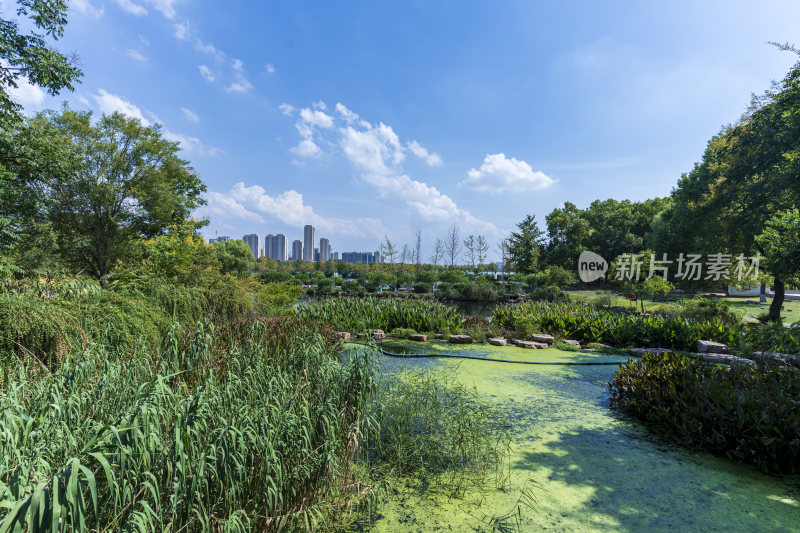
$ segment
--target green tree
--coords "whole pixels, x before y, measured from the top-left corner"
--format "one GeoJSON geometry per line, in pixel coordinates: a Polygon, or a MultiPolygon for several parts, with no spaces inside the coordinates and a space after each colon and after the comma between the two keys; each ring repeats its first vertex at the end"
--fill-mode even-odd
{"type": "Polygon", "coordinates": [[[769,315],[772,320],[780,320],[781,305],[776,302],[782,303],[785,289],[785,281],[792,282],[800,282],[800,211],[794,209],[784,211],[776,215],[767,222],[764,231],[754,239],[764,255],[762,265],[775,276],[775,284],[773,288],[776,296],[773,300],[769,310],[769,315]]]}
{"type": "Polygon", "coordinates": [[[248,244],[240,240],[228,240],[230,241],[215,242],[213,245],[217,253],[222,272],[225,273],[243,276],[251,273],[255,262],[251,251],[248,244]]]}
{"type": "Polygon", "coordinates": [[[135,249],[134,241],[166,233],[168,227],[191,223],[195,229],[203,225],[204,221],[189,221],[192,210],[205,202],[200,195],[207,189],[187,162],[178,157],[179,145],[163,137],[160,126],[148,126],[117,113],[92,121],[92,113],[75,111],[66,108],[59,113],[47,111],[28,120],[14,133],[12,152],[3,154],[3,163],[9,172],[0,180],[0,216],[12,216],[26,232],[35,232],[37,225],[48,223],[57,236],[57,253],[74,267],[86,271],[102,282],[116,263],[129,257],[135,249]]]}
{"type": "Polygon", "coordinates": [[[538,268],[544,240],[544,234],[540,229],[535,219],[535,215],[527,215],[524,220],[517,225],[518,231],[512,232],[508,239],[508,256],[511,269],[518,273],[525,274],[535,273],[538,268]]]}
{"type": "Polygon", "coordinates": [[[77,66],[77,58],[64,56],[52,44],[62,37],[67,21],[68,6],[65,0],[17,0],[16,20],[0,19],[0,127],[6,128],[20,120],[21,106],[12,99],[7,90],[27,81],[45,89],[50,95],[56,95],[63,89],[74,90],[74,84],[83,74],[77,66]],[[26,28],[32,28],[30,32],[21,31],[20,24],[26,28]]]}

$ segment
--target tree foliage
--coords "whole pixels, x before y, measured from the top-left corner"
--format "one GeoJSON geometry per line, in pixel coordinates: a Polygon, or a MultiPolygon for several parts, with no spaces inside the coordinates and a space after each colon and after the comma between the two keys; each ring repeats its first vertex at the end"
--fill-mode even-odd
{"type": "Polygon", "coordinates": [[[204,203],[201,194],[207,189],[190,166],[178,156],[179,145],[164,138],[159,126],[148,126],[118,113],[103,116],[93,122],[92,112],[79,112],[66,108],[59,113],[46,112],[29,119],[14,132],[12,145],[1,161],[9,171],[0,181],[1,216],[12,216],[26,232],[36,232],[37,225],[48,223],[56,235],[56,252],[69,264],[102,280],[117,261],[130,257],[136,248],[132,245],[135,240],[164,234],[169,227],[186,223],[194,207],[204,203]]]}

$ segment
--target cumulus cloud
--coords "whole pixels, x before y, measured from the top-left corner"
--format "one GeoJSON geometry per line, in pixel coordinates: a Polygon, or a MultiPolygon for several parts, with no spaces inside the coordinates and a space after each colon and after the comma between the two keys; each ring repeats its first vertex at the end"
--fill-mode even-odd
{"type": "Polygon", "coordinates": [[[182,107],[181,110],[183,114],[186,118],[192,122],[199,123],[200,120],[198,115],[194,112],[188,108],[182,107]]]}
{"type": "Polygon", "coordinates": [[[472,168],[467,172],[468,176],[460,185],[476,190],[492,194],[506,192],[525,192],[542,190],[551,186],[555,181],[541,171],[533,171],[530,165],[524,161],[513,158],[508,159],[503,153],[487,155],[479,169],[472,168]]]}
{"type": "Polygon", "coordinates": [[[132,59],[138,62],[145,62],[147,58],[137,51],[133,49],[129,49],[126,51],[126,55],[132,59]]]}
{"type": "Polygon", "coordinates": [[[434,167],[441,166],[443,163],[441,156],[437,153],[431,153],[424,147],[413,139],[407,146],[412,153],[418,157],[426,161],[427,165],[434,167]]]}
{"type": "Polygon", "coordinates": [[[322,152],[320,145],[338,147],[347,159],[359,172],[362,180],[376,188],[380,196],[400,201],[424,220],[447,223],[458,222],[470,230],[496,234],[498,230],[493,224],[479,220],[467,211],[459,207],[454,200],[436,187],[411,177],[401,168],[409,151],[432,166],[442,165],[441,158],[438,154],[432,153],[415,141],[404,143],[392,127],[381,122],[375,125],[362,119],[359,115],[340,103],[334,107],[338,116],[326,114],[324,102],[317,102],[310,108],[301,108],[299,120],[294,124],[303,140],[291,150],[294,154],[303,157],[319,156],[322,152]]]}
{"type": "Polygon", "coordinates": [[[207,81],[211,82],[215,81],[215,77],[214,75],[208,66],[204,65],[199,65],[198,68],[201,74],[207,81]]]}
{"type": "Polygon", "coordinates": [[[265,65],[265,71],[271,74],[276,72],[276,68],[270,63],[269,63],[265,65]]]}
{"type": "Polygon", "coordinates": [[[243,69],[243,62],[239,59],[234,58],[231,63],[232,68],[237,71],[241,72],[243,69]]]}
{"type": "Polygon", "coordinates": [[[311,206],[305,204],[302,194],[294,190],[289,190],[276,195],[271,195],[262,187],[258,185],[247,186],[242,182],[238,182],[228,193],[210,192],[207,196],[208,205],[198,210],[198,215],[212,215],[216,218],[234,218],[255,221],[261,223],[265,222],[265,218],[276,219],[292,227],[301,228],[307,224],[311,224],[327,234],[376,237],[381,239],[387,232],[381,221],[373,218],[327,218],[316,213],[311,206]]]}

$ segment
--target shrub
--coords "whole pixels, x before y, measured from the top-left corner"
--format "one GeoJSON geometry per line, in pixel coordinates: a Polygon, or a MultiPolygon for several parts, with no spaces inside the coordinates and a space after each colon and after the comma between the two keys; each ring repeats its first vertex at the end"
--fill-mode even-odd
{"type": "Polygon", "coordinates": [[[608,307],[612,306],[613,302],[613,293],[606,291],[602,292],[598,292],[596,297],[593,299],[593,304],[599,307],[608,307]]]}
{"type": "Polygon", "coordinates": [[[413,334],[418,333],[414,329],[408,328],[393,328],[388,334],[392,337],[402,339],[407,339],[413,334]]]}
{"type": "Polygon", "coordinates": [[[764,472],[800,473],[800,370],[760,366],[756,370],[740,364],[729,368],[718,365],[712,365],[680,355],[646,354],[640,361],[631,361],[620,367],[611,386],[611,406],[634,415],[660,433],[683,443],[704,448],[740,461],[752,462],[764,472]]]}
{"type": "Polygon", "coordinates": [[[681,308],[678,315],[685,318],[703,322],[709,322],[715,319],[723,323],[730,325],[735,325],[740,323],[742,319],[742,315],[731,309],[731,305],[729,301],[721,298],[693,298],[680,301],[681,308]]]}
{"type": "Polygon", "coordinates": [[[415,282],[413,285],[413,292],[423,294],[431,292],[431,284],[423,282],[415,282]]]}
{"type": "Polygon", "coordinates": [[[569,295],[559,287],[555,285],[550,285],[539,288],[536,294],[536,298],[551,302],[569,302],[569,295]]]}

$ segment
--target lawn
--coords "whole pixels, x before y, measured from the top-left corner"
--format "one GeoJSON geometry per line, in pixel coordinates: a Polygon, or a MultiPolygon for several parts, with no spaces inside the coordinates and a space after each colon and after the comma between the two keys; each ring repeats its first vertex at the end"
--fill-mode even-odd
{"type": "MultiPolygon", "coordinates": [[[[745,318],[756,318],[761,314],[767,311],[770,300],[769,298],[766,304],[750,303],[745,302],[757,302],[759,297],[726,297],[726,300],[731,302],[731,307],[740,313],[745,318]]],[[[784,310],[782,314],[785,323],[794,323],[800,321],[800,301],[787,301],[784,305],[784,310]]],[[[591,302],[596,300],[602,292],[590,290],[575,290],[571,291],[567,291],[570,297],[573,302],[591,302]]],[[[618,294],[614,294],[612,298],[612,305],[632,306],[632,302],[625,296],[618,294]]],[[[645,310],[654,310],[659,308],[666,303],[673,303],[679,299],[676,297],[668,302],[657,302],[645,301],[645,310]]],[[[641,305],[637,302],[637,306],[641,305]]]]}

